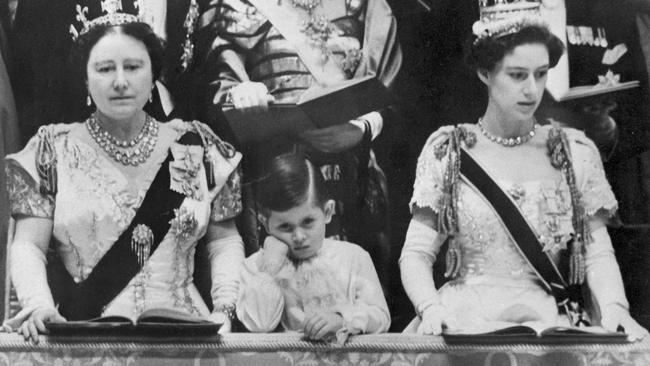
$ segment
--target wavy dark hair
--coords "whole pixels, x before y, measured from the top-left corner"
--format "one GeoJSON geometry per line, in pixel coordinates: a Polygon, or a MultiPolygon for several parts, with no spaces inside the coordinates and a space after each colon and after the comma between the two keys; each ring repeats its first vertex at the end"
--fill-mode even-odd
{"type": "Polygon", "coordinates": [[[257,185],[256,199],[258,207],[263,215],[268,215],[270,211],[283,212],[305,203],[310,197],[310,190],[315,202],[322,209],[329,198],[324,179],[319,169],[303,154],[289,153],[277,156],[270,162],[266,169],[266,173],[257,185]]]}
{"type": "Polygon", "coordinates": [[[141,22],[133,22],[117,26],[105,25],[99,25],[92,28],[86,33],[80,35],[77,39],[71,56],[73,68],[79,75],[83,75],[83,80],[86,81],[87,77],[86,69],[90,53],[94,46],[106,35],[115,33],[129,36],[141,42],[145,45],[151,61],[153,81],[158,80],[162,71],[164,55],[164,43],[154,32],[148,24],[141,22]]]}
{"type": "Polygon", "coordinates": [[[550,31],[547,26],[537,25],[528,25],[519,30],[518,32],[499,37],[487,37],[479,39],[475,36],[470,37],[465,46],[465,62],[468,67],[475,71],[484,70],[493,72],[496,66],[506,55],[514,50],[518,46],[525,44],[542,44],[547,48],[549,55],[549,67],[555,67],[556,66],[565,49],[565,47],[561,40],[550,31]]]}

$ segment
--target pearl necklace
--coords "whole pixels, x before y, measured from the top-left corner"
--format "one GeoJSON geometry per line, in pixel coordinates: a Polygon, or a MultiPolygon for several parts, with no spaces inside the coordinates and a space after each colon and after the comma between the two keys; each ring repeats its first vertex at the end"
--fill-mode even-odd
{"type": "Polygon", "coordinates": [[[481,117],[478,121],[478,125],[482,134],[491,141],[507,147],[512,147],[520,145],[528,141],[534,137],[536,133],[536,130],[541,126],[535,121],[531,130],[527,133],[521,136],[510,138],[505,138],[491,134],[484,128],[481,117]]]}
{"type": "Polygon", "coordinates": [[[157,142],[159,129],[158,122],[148,115],[145,118],[145,123],[141,131],[135,138],[128,141],[122,141],[117,139],[101,127],[96,118],[93,114],[86,122],[86,126],[93,140],[110,156],[116,161],[124,165],[138,166],[149,158],[157,142]]]}

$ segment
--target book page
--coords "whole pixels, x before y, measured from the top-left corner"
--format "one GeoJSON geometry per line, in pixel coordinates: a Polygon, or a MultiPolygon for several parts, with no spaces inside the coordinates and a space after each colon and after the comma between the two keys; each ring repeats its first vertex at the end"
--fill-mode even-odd
{"type": "Polygon", "coordinates": [[[144,311],[138,318],[138,323],[210,323],[207,319],[177,309],[163,308],[152,308],[144,311]]]}
{"type": "Polygon", "coordinates": [[[611,93],[634,88],[639,86],[639,81],[630,81],[628,82],[622,83],[615,85],[609,86],[599,85],[601,84],[582,86],[578,87],[574,87],[568,90],[566,94],[555,99],[558,101],[563,101],[581,98],[584,98],[597,95],[611,93]]]}
{"type": "Polygon", "coordinates": [[[498,321],[489,321],[474,325],[475,326],[456,329],[444,329],[442,333],[452,335],[491,335],[512,333],[515,331],[520,333],[523,329],[521,328],[528,328],[528,333],[532,333],[533,330],[521,324],[512,322],[498,321]]]}

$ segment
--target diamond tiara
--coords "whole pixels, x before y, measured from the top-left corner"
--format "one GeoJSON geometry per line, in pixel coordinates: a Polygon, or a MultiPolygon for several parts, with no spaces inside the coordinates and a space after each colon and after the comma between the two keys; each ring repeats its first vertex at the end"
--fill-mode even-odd
{"type": "Polygon", "coordinates": [[[527,26],[536,25],[546,26],[546,22],[542,19],[540,10],[541,4],[539,0],[494,0],[491,2],[487,0],[479,0],[480,18],[472,27],[473,34],[477,37],[477,41],[489,37],[496,38],[515,33],[527,26]]]}
{"type": "Polygon", "coordinates": [[[125,9],[122,4],[121,0],[102,0],[97,4],[86,1],[83,5],[77,3],[76,8],[75,21],[69,26],[69,31],[74,41],[78,36],[86,33],[91,29],[98,26],[114,26],[143,21],[137,14],[138,4],[134,2],[134,9],[125,9]]]}

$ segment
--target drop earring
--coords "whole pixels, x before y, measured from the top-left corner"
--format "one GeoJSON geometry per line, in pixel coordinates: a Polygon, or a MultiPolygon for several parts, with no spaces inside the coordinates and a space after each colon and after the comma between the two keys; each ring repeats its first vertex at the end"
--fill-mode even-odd
{"type": "Polygon", "coordinates": [[[88,96],[87,94],[86,103],[89,108],[92,104],[92,100],[89,94],[88,96]]]}
{"type": "Polygon", "coordinates": [[[148,103],[153,103],[153,93],[151,93],[148,100],[150,102],[148,103]]]}

